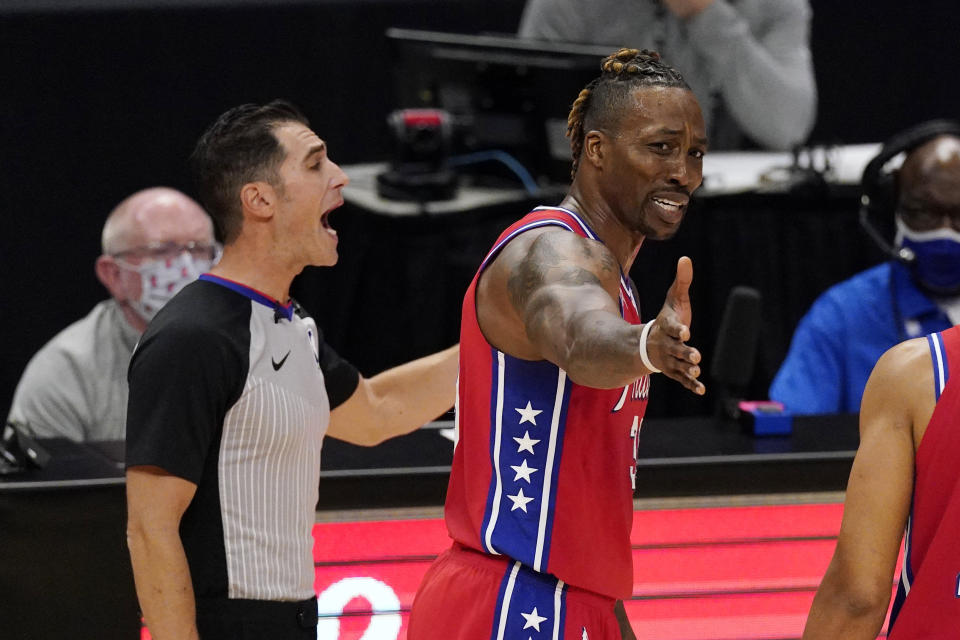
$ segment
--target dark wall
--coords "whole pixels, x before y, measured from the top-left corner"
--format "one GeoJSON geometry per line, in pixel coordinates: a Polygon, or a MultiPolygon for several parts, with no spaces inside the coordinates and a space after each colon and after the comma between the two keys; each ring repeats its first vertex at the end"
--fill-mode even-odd
{"type": "Polygon", "coordinates": [[[812,49],[820,99],[817,123],[812,136],[814,140],[852,143],[878,141],[918,122],[939,117],[960,118],[960,85],[955,81],[960,75],[960,55],[956,35],[960,25],[960,13],[953,4],[940,1],[905,4],[888,0],[866,3],[811,0],[813,10],[812,49]]]}
{"type": "Polygon", "coordinates": [[[286,97],[302,107],[340,164],[384,157],[387,152],[385,116],[392,107],[391,61],[383,33],[389,26],[460,31],[512,31],[523,4],[518,0],[410,0],[373,2],[317,2],[279,7],[56,12],[0,15],[0,186],[7,197],[1,250],[5,267],[0,286],[5,357],[0,372],[0,410],[5,414],[17,379],[30,356],[61,328],[85,314],[105,293],[92,272],[102,224],[111,208],[134,190],[160,184],[191,190],[183,162],[203,128],[221,112],[237,104],[286,97]]]}
{"type": "MultiPolygon", "coordinates": [[[[515,30],[523,0],[316,1],[283,5],[200,8],[0,13],[0,178],[5,216],[0,251],[4,267],[0,283],[4,359],[0,373],[0,411],[6,407],[20,372],[32,353],[62,327],[86,313],[105,294],[93,275],[101,225],[109,209],[132,191],[159,183],[191,190],[182,164],[200,130],[224,109],[240,103],[286,97],[302,106],[341,164],[381,158],[388,152],[384,116],[391,108],[391,63],[383,31],[390,26],[469,32],[515,30]]],[[[934,3],[921,3],[908,10],[890,0],[872,3],[867,13],[860,5],[814,0],[813,48],[820,92],[820,112],[814,140],[851,142],[874,141],[926,117],[954,115],[960,63],[953,36],[960,26],[960,14],[940,11],[934,3]]],[[[367,347],[336,345],[350,351],[367,347]]]]}

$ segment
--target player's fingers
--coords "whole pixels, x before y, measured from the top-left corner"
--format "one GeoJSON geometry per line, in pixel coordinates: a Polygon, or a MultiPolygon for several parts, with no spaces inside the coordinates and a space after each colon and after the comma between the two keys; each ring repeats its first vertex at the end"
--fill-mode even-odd
{"type": "Polygon", "coordinates": [[[693,267],[691,259],[687,256],[683,256],[678,260],[675,278],[669,292],[675,298],[687,298],[690,285],[691,285],[693,276],[693,267]]]}
{"type": "Polygon", "coordinates": [[[701,360],[701,354],[696,348],[689,346],[678,340],[669,341],[663,345],[663,353],[665,357],[672,358],[688,365],[693,364],[699,364],[701,360]]]}
{"type": "Polygon", "coordinates": [[[701,371],[699,366],[682,363],[677,360],[675,365],[663,370],[663,373],[669,377],[679,382],[687,389],[699,395],[705,394],[705,387],[698,379],[701,371]]]}
{"type": "Polygon", "coordinates": [[[683,342],[689,340],[690,336],[689,327],[678,319],[674,314],[661,312],[657,319],[655,327],[668,337],[683,342]]]}

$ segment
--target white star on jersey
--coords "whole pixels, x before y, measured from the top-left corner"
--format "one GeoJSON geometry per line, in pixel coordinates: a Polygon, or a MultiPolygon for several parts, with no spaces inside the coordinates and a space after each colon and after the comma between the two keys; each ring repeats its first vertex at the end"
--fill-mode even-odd
{"type": "Polygon", "coordinates": [[[524,480],[529,484],[531,482],[530,475],[539,470],[536,468],[528,467],[525,458],[519,466],[510,466],[516,473],[514,480],[515,482],[522,478],[524,480]]]}
{"type": "Polygon", "coordinates": [[[589,640],[585,627],[582,627],[582,635],[581,640],[589,640]]]}
{"type": "Polygon", "coordinates": [[[523,438],[514,437],[513,439],[519,444],[518,453],[528,451],[529,453],[534,454],[533,446],[541,441],[538,439],[531,439],[529,435],[529,431],[525,431],[523,438]]]}
{"type": "Polygon", "coordinates": [[[513,506],[511,507],[511,511],[519,509],[527,513],[527,504],[535,498],[531,497],[527,497],[522,493],[522,486],[516,495],[508,495],[507,497],[513,502],[513,506]]]}
{"type": "Polygon", "coordinates": [[[531,405],[531,401],[528,401],[525,408],[514,408],[520,414],[521,418],[519,424],[529,422],[536,426],[536,422],[535,420],[536,416],[543,412],[540,410],[534,410],[531,405]]]}
{"type": "Polygon", "coordinates": [[[548,619],[539,615],[536,607],[535,606],[530,614],[520,612],[526,621],[523,629],[532,627],[539,632],[541,623],[548,619]]]}

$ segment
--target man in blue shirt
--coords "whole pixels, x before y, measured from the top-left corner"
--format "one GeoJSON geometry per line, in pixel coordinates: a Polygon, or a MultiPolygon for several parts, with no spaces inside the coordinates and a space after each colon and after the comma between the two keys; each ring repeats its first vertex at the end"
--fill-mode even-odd
{"type": "Polygon", "coordinates": [[[880,264],[826,290],[798,324],[787,356],[769,391],[770,399],[782,402],[794,414],[857,412],[869,373],[881,355],[899,341],[943,330],[960,322],[960,136],[940,135],[909,151],[900,169],[894,175],[897,235],[895,244],[913,257],[880,264]]]}

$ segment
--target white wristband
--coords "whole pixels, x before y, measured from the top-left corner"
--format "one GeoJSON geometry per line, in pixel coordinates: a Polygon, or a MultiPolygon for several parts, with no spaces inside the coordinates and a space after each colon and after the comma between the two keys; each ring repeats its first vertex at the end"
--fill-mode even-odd
{"type": "Polygon", "coordinates": [[[662,372],[650,360],[647,353],[647,337],[655,321],[656,320],[652,320],[645,324],[641,332],[639,342],[639,351],[642,362],[647,369],[652,373],[657,373],[662,372]]]}

